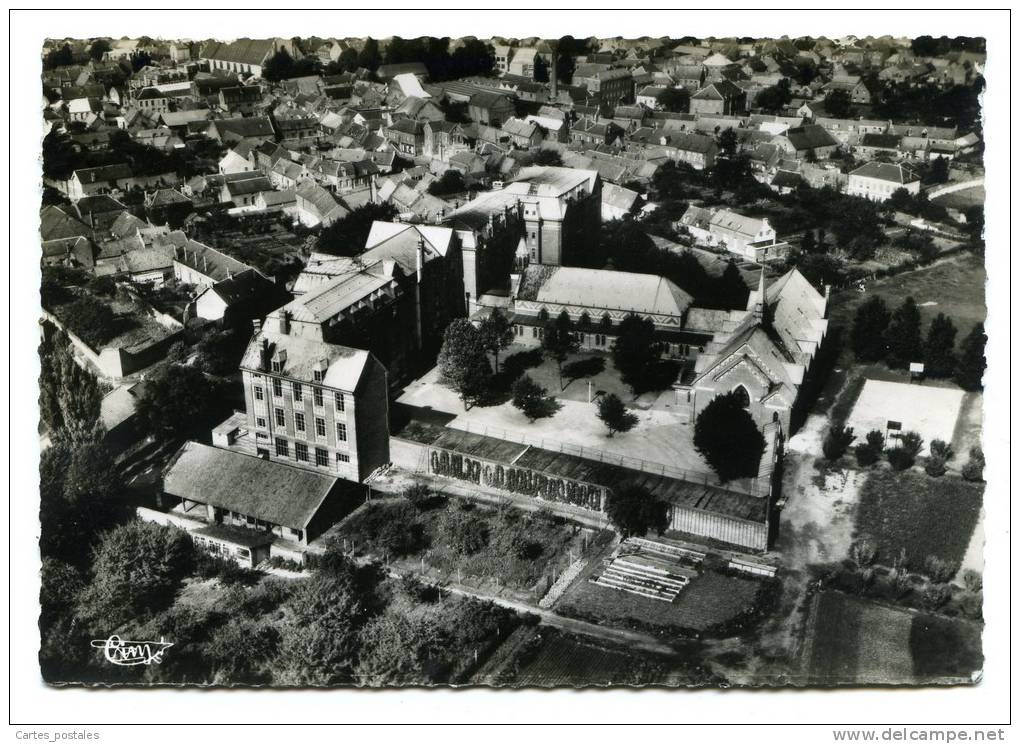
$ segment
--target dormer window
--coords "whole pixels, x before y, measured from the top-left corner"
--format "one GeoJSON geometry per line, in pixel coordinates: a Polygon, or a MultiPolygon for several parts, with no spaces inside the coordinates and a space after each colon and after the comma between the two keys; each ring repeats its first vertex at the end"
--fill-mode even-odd
{"type": "Polygon", "coordinates": [[[324,371],[319,369],[315,369],[317,370],[313,370],[313,378],[315,382],[322,382],[324,375],[324,371]]]}

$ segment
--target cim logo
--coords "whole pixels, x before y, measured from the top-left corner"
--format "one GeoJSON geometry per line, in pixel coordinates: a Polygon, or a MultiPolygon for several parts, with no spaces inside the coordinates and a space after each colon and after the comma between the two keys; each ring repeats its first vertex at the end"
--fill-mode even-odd
{"type": "Polygon", "coordinates": [[[91,641],[91,647],[103,649],[105,657],[110,663],[120,666],[129,666],[159,664],[163,659],[163,655],[173,644],[162,639],[158,641],[136,641],[124,640],[115,634],[106,639],[96,639],[91,641]]]}

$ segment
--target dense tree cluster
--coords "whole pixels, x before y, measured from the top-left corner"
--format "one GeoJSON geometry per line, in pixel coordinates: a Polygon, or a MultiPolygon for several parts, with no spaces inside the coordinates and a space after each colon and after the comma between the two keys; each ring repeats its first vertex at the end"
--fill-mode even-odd
{"type": "Polygon", "coordinates": [[[316,251],[332,255],[345,256],[355,256],[365,251],[365,244],[370,233],[372,224],[376,221],[390,221],[398,214],[393,204],[387,203],[367,203],[353,210],[343,218],[322,229],[316,241],[316,251]]]}
{"type": "Polygon", "coordinates": [[[436,82],[491,73],[495,64],[494,52],[491,46],[485,42],[472,38],[461,40],[456,49],[450,52],[451,38],[420,37],[413,39],[404,39],[400,37],[392,37],[387,44],[384,56],[386,65],[420,62],[425,66],[430,80],[436,82]]]}
{"type": "Polygon", "coordinates": [[[763,435],[744,406],[738,391],[716,396],[700,413],[696,420],[693,442],[696,449],[724,483],[737,478],[758,476],[759,464],[766,445],[763,435]]]}

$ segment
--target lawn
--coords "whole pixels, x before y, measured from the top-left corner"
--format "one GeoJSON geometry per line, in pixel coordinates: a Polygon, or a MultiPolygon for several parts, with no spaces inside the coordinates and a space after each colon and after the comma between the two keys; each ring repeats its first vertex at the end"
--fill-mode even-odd
{"type": "Polygon", "coordinates": [[[568,591],[556,606],[557,611],[565,615],[624,627],[653,628],[662,630],[679,629],[702,632],[718,624],[727,622],[752,606],[763,584],[761,581],[719,573],[709,569],[703,571],[682,591],[674,602],[670,603],[620,591],[594,584],[586,580],[579,581],[568,591]]]}
{"type": "Polygon", "coordinates": [[[511,659],[509,666],[520,664],[519,670],[507,683],[513,686],[563,687],[664,683],[667,677],[667,668],[661,661],[632,652],[605,648],[587,639],[582,639],[554,629],[542,627],[534,630],[534,635],[518,652],[518,659],[511,659]]]}
{"type": "Polygon", "coordinates": [[[857,513],[856,534],[871,540],[877,549],[877,562],[889,565],[899,556],[901,549],[906,551],[908,563],[913,569],[922,568],[927,555],[933,555],[956,564],[962,560],[979,517],[984,489],[983,484],[970,483],[950,474],[938,479],[915,471],[899,472],[876,470],[869,475],[862,489],[857,513]]]}
{"type": "Polygon", "coordinates": [[[909,613],[830,591],[822,594],[818,599],[812,624],[808,678],[808,683],[820,685],[861,684],[910,684],[914,682],[913,673],[914,666],[911,653],[911,628],[913,616],[909,613]]]}
{"type": "Polygon", "coordinates": [[[914,616],[910,631],[910,647],[914,662],[914,671],[920,682],[972,682],[972,674],[982,668],[984,659],[982,650],[981,625],[965,620],[929,615],[914,616]]]}
{"type": "Polygon", "coordinates": [[[834,292],[829,305],[829,317],[832,324],[850,328],[857,306],[872,296],[881,296],[892,310],[908,296],[913,296],[920,308],[924,332],[932,319],[941,311],[952,319],[958,330],[958,342],[978,322],[983,322],[986,316],[985,293],[986,272],[982,258],[966,253],[954,256],[926,267],[870,282],[864,294],[851,289],[834,292]]]}
{"type": "Polygon", "coordinates": [[[914,431],[921,435],[923,442],[922,455],[927,455],[929,443],[935,439],[952,443],[964,393],[961,389],[868,379],[860,393],[847,423],[861,439],[870,431],[877,430],[885,433],[887,424],[890,420],[901,422],[903,432],[914,431]]]}

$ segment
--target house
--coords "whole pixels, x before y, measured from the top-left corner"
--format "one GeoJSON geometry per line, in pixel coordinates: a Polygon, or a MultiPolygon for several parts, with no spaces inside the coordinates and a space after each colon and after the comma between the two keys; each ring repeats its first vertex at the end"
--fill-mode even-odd
{"type": "Polygon", "coordinates": [[[498,127],[509,118],[514,116],[514,105],[509,97],[503,94],[483,91],[473,94],[468,102],[468,114],[472,121],[480,125],[498,127]]]}
{"type": "Polygon", "coordinates": [[[376,76],[380,81],[387,82],[391,81],[399,75],[409,74],[423,80],[427,80],[428,76],[428,71],[423,62],[409,62],[407,63],[397,63],[380,65],[376,71],[376,76]]]}
{"type": "Polygon", "coordinates": [[[462,124],[444,121],[426,121],[423,126],[423,155],[443,161],[447,160],[456,153],[467,149],[466,136],[462,124]]]}
{"type": "Polygon", "coordinates": [[[907,165],[877,162],[869,162],[849,173],[846,191],[848,195],[864,197],[873,201],[883,202],[889,199],[892,193],[902,188],[915,195],[920,192],[920,177],[907,165]]]}
{"type": "Polygon", "coordinates": [[[283,288],[251,267],[236,273],[229,273],[226,278],[204,287],[189,305],[186,315],[212,321],[218,321],[227,326],[240,327],[249,324],[254,319],[264,317],[287,302],[290,298],[283,288]]]}
{"type": "Polygon", "coordinates": [[[171,188],[162,188],[146,194],[144,200],[144,207],[146,216],[149,222],[154,225],[168,225],[172,228],[179,228],[183,223],[186,217],[194,211],[193,202],[179,191],[171,188]]]}
{"type": "MultiPolygon", "coordinates": [[[[181,516],[207,522],[209,526],[192,533],[194,540],[208,550],[217,545],[215,552],[222,554],[223,545],[230,550],[226,557],[250,566],[269,557],[265,540],[304,545],[317,538],[356,504],[351,484],[326,471],[318,472],[221,446],[211,446],[189,440],[177,453],[164,470],[161,502],[181,516]]],[[[228,434],[214,429],[214,441],[225,442],[228,434]]],[[[255,434],[246,431],[240,438],[252,438],[255,434]]]]}
{"type": "Polygon", "coordinates": [[[252,86],[233,86],[221,88],[218,94],[219,107],[231,114],[245,116],[253,115],[262,99],[262,88],[253,84],[252,86]]]}
{"type": "Polygon", "coordinates": [[[524,120],[511,117],[505,121],[501,127],[502,132],[513,146],[520,149],[529,149],[539,146],[546,137],[540,125],[534,121],[524,120]]]}
{"type": "Polygon", "coordinates": [[[254,116],[211,120],[205,130],[205,135],[226,145],[232,146],[242,142],[255,145],[274,139],[276,135],[271,120],[265,116],[254,116]]]}
{"type": "Polygon", "coordinates": [[[254,146],[249,142],[241,142],[227,151],[218,163],[218,172],[221,174],[229,174],[247,172],[251,172],[255,170],[254,158],[253,154],[254,146]]]}
{"type": "Polygon", "coordinates": [[[316,117],[309,115],[301,115],[296,113],[292,115],[278,115],[274,118],[279,141],[287,146],[297,148],[304,147],[315,144],[319,138],[319,121],[316,117]]]}
{"type": "Polygon", "coordinates": [[[439,106],[429,98],[407,97],[393,111],[394,117],[404,117],[424,121],[445,121],[445,114],[439,106]]]}
{"type": "Polygon", "coordinates": [[[173,260],[172,267],[174,279],[183,284],[189,284],[198,287],[208,287],[251,269],[252,267],[228,255],[197,241],[191,240],[182,231],[173,231],[166,235],[155,238],[152,242],[155,246],[164,248],[170,252],[173,260]]]}
{"type": "Polygon", "coordinates": [[[133,183],[133,173],[131,167],[126,163],[118,164],[77,169],[66,182],[66,191],[68,198],[72,201],[76,201],[86,196],[118,189],[127,189],[133,183]]]}
{"type": "Polygon", "coordinates": [[[905,138],[892,134],[870,134],[864,134],[854,151],[864,158],[871,160],[876,159],[879,155],[883,155],[890,159],[898,159],[901,154],[900,148],[905,138]]]}
{"type": "Polygon", "coordinates": [[[757,219],[745,216],[725,209],[690,206],[678,222],[678,227],[684,228],[698,241],[705,245],[722,248],[747,260],[759,262],[776,257],[786,245],[777,240],[777,235],[767,218],[757,219]]]}
{"type": "Polygon", "coordinates": [[[312,181],[305,181],[296,187],[294,192],[295,200],[294,214],[305,226],[312,227],[319,225],[327,226],[338,220],[347,216],[350,211],[345,207],[327,190],[312,181]]]}
{"type": "Polygon", "coordinates": [[[668,144],[675,154],[673,159],[687,164],[697,170],[703,170],[712,167],[718,154],[718,146],[714,137],[695,133],[669,134],[668,144]]]}
{"type": "Polygon", "coordinates": [[[152,117],[170,110],[170,97],[166,94],[155,87],[147,87],[138,92],[134,97],[134,101],[141,111],[148,116],[152,117]]]}
{"type": "Polygon", "coordinates": [[[400,119],[383,128],[383,136],[398,153],[415,156],[423,153],[425,136],[423,122],[410,119],[400,119]]]}
{"type": "Polygon", "coordinates": [[[579,75],[575,72],[573,83],[587,89],[589,93],[603,104],[614,107],[619,104],[632,102],[634,97],[634,80],[630,70],[623,68],[611,68],[595,71],[587,74],[579,75]]]}
{"type": "Polygon", "coordinates": [[[259,176],[256,177],[226,181],[222,185],[219,198],[221,203],[231,202],[235,208],[250,208],[255,206],[256,196],[264,192],[270,192],[274,190],[273,184],[267,177],[259,176]]]}
{"type": "Polygon", "coordinates": [[[747,94],[733,83],[728,80],[721,81],[709,84],[694,93],[691,97],[689,111],[694,114],[723,115],[733,115],[742,113],[747,110],[747,94]]]}
{"type": "Polygon", "coordinates": [[[824,128],[816,124],[810,124],[788,129],[784,133],[773,138],[771,142],[778,145],[786,152],[798,158],[813,158],[819,160],[828,158],[839,145],[838,141],[824,128]]]}
{"type": "Polygon", "coordinates": [[[605,221],[616,219],[622,219],[626,216],[634,213],[640,204],[641,195],[637,192],[612,183],[604,183],[602,190],[601,219],[605,221]]]}
{"type": "Polygon", "coordinates": [[[860,76],[850,75],[836,75],[827,83],[821,89],[824,94],[829,94],[837,91],[846,93],[850,99],[851,103],[856,104],[866,105],[872,102],[871,92],[864,83],[860,76]]]}
{"type": "Polygon", "coordinates": [[[83,197],[73,204],[81,221],[87,224],[95,231],[106,231],[127,208],[123,203],[107,194],[97,194],[83,197]]]}

